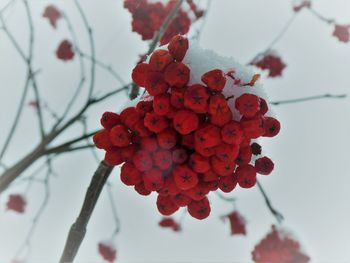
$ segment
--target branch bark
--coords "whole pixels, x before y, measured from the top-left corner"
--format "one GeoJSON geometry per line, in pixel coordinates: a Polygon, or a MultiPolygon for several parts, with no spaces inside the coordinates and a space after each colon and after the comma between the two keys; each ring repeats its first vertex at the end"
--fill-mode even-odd
{"type": "Polygon", "coordinates": [[[68,235],[64,250],[61,257],[60,262],[73,262],[75,257],[84,238],[89,220],[93,212],[95,206],[102,190],[104,185],[113,169],[114,168],[110,166],[103,161],[99,165],[94,175],[93,176],[85,196],[84,202],[78,217],[71,227],[68,235]]]}

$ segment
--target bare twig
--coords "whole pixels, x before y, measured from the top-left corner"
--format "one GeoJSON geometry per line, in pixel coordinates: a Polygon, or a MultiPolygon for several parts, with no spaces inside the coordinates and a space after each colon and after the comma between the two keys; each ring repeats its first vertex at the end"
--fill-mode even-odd
{"type": "Polygon", "coordinates": [[[275,105],[289,104],[293,103],[297,103],[314,100],[325,99],[339,99],[346,98],[347,96],[347,94],[334,95],[332,94],[322,94],[324,95],[319,95],[307,97],[300,98],[287,100],[275,101],[270,102],[270,104],[275,105]]]}
{"type": "MultiPolygon", "coordinates": [[[[24,240],[24,241],[17,251],[14,258],[18,258],[18,257],[26,248],[28,249],[27,258],[31,249],[31,240],[35,231],[39,221],[48,203],[50,196],[50,188],[49,183],[50,177],[52,173],[52,169],[49,165],[44,179],[39,182],[42,183],[44,187],[44,197],[42,203],[39,208],[37,212],[32,220],[30,228],[24,240]]],[[[35,179],[33,178],[28,182],[31,183],[35,181],[35,179]]],[[[44,164],[47,165],[47,163],[44,164]]]]}
{"type": "Polygon", "coordinates": [[[259,191],[261,192],[264,198],[266,204],[268,208],[271,213],[276,219],[278,223],[282,223],[282,222],[284,219],[283,215],[273,207],[270,200],[262,186],[258,180],[257,179],[257,183],[259,191]]]}
{"type": "Polygon", "coordinates": [[[307,8],[311,13],[312,14],[317,18],[320,20],[329,24],[331,24],[335,23],[335,20],[334,19],[330,19],[325,17],[318,12],[314,9],[312,7],[308,7],[310,8],[307,8]]]}
{"type": "Polygon", "coordinates": [[[294,13],[288,21],[284,25],[281,30],[278,34],[273,40],[264,50],[265,51],[259,52],[253,59],[252,58],[248,64],[253,64],[259,57],[263,56],[270,51],[281,38],[285,35],[289,28],[295,20],[296,17],[298,13],[294,13]]]}

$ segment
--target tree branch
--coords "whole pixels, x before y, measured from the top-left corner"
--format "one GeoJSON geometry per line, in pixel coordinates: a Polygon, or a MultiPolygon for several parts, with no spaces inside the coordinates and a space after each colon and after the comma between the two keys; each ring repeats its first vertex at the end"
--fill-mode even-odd
{"type": "Polygon", "coordinates": [[[84,238],[89,220],[93,212],[95,206],[102,190],[104,185],[113,169],[113,168],[102,161],[99,165],[93,177],[87,190],[83,204],[80,212],[78,217],[71,227],[68,235],[64,250],[61,257],[60,262],[73,262],[75,257],[84,238]]]}

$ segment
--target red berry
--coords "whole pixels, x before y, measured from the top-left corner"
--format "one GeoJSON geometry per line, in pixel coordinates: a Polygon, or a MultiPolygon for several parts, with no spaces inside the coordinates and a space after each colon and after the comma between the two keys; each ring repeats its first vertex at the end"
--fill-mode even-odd
{"type": "Polygon", "coordinates": [[[208,148],[216,146],[221,143],[220,129],[213,125],[209,124],[204,127],[200,129],[195,132],[195,144],[201,146],[199,147],[208,148]]]}
{"type": "Polygon", "coordinates": [[[236,159],[239,153],[239,146],[237,145],[231,145],[223,143],[215,147],[216,155],[219,159],[225,162],[234,162],[236,159]]]}
{"type": "Polygon", "coordinates": [[[182,165],[175,167],[173,171],[174,179],[174,180],[178,188],[180,188],[182,190],[187,190],[197,185],[198,181],[198,177],[196,173],[191,170],[187,165],[182,165]]]}
{"type": "Polygon", "coordinates": [[[110,139],[109,135],[109,131],[107,130],[102,130],[93,135],[93,141],[95,145],[97,148],[107,150],[113,147],[113,145],[110,139]]]}
{"type": "Polygon", "coordinates": [[[224,95],[222,94],[216,94],[211,96],[209,102],[209,106],[208,110],[209,114],[214,115],[225,113],[230,110],[228,106],[227,101],[224,95]]]}
{"type": "Polygon", "coordinates": [[[203,174],[203,181],[206,182],[217,181],[219,179],[219,175],[214,172],[211,170],[208,171],[203,174]]]}
{"type": "Polygon", "coordinates": [[[147,190],[145,187],[143,182],[140,182],[140,183],[134,186],[135,191],[139,193],[140,195],[147,196],[151,194],[151,191],[147,190]]]}
{"type": "Polygon", "coordinates": [[[179,193],[171,197],[172,200],[177,206],[182,207],[187,206],[192,200],[191,198],[186,195],[182,193],[179,193]]]}
{"type": "Polygon", "coordinates": [[[141,149],[142,149],[149,152],[154,152],[158,149],[158,145],[156,137],[145,137],[141,139],[141,149]]]}
{"type": "Polygon", "coordinates": [[[189,161],[189,165],[192,170],[198,173],[203,173],[207,172],[210,168],[210,162],[208,157],[201,156],[201,155],[197,153],[193,153],[190,157],[189,161]]]}
{"type": "Polygon", "coordinates": [[[280,122],[276,119],[272,117],[265,117],[264,122],[264,124],[265,132],[263,136],[266,137],[272,137],[276,136],[279,132],[281,127],[280,124],[280,122]]]}
{"type": "Polygon", "coordinates": [[[115,166],[120,164],[124,162],[124,160],[121,154],[121,152],[120,148],[113,148],[111,149],[106,151],[104,160],[107,161],[105,162],[111,166],[115,166]]]}
{"type": "Polygon", "coordinates": [[[206,197],[199,201],[192,201],[188,206],[188,211],[191,216],[195,218],[200,220],[204,219],[208,217],[211,211],[210,204],[208,198],[207,199],[206,197]]]}
{"type": "Polygon", "coordinates": [[[184,192],[188,196],[192,199],[197,201],[201,200],[206,197],[206,196],[209,192],[210,191],[208,185],[205,183],[199,183],[194,187],[184,192]]]}
{"type": "Polygon", "coordinates": [[[257,143],[256,144],[255,142],[251,144],[251,148],[252,154],[256,155],[260,155],[262,150],[261,146],[257,143]]]}
{"type": "Polygon", "coordinates": [[[159,49],[157,50],[155,50],[152,54],[149,61],[149,65],[152,71],[163,71],[173,60],[172,56],[171,56],[167,50],[159,49]]]}
{"type": "Polygon", "coordinates": [[[172,106],[178,109],[183,109],[184,107],[184,94],[186,89],[182,88],[180,88],[172,87],[171,91],[171,95],[170,102],[172,106]]]}
{"type": "Polygon", "coordinates": [[[120,119],[122,123],[130,129],[140,120],[140,116],[137,111],[135,107],[127,107],[129,108],[125,108],[120,114],[120,119]]]}
{"type": "Polygon", "coordinates": [[[256,183],[256,171],[255,167],[249,164],[247,164],[245,165],[239,166],[236,170],[235,175],[236,173],[238,184],[243,188],[249,188],[253,187],[256,183]]]}
{"type": "Polygon", "coordinates": [[[197,152],[201,155],[207,157],[208,157],[212,156],[216,154],[215,147],[204,147],[199,144],[196,144],[195,147],[196,152],[197,152]]]}
{"type": "Polygon", "coordinates": [[[212,168],[214,172],[221,176],[227,176],[233,174],[235,167],[235,162],[226,162],[221,160],[215,156],[214,156],[212,157],[211,158],[211,162],[212,168]]]}
{"type": "Polygon", "coordinates": [[[177,186],[172,175],[173,174],[169,174],[164,180],[164,184],[162,188],[157,192],[161,195],[167,196],[168,195],[175,195],[179,193],[181,191],[177,186]]]}
{"type": "Polygon", "coordinates": [[[120,177],[120,178],[123,183],[128,186],[133,185],[133,186],[138,184],[143,181],[142,180],[141,174],[139,170],[131,163],[130,162],[125,162],[121,168],[120,177]]]}
{"type": "Polygon", "coordinates": [[[149,152],[142,150],[139,151],[134,154],[133,158],[133,162],[136,168],[140,171],[147,171],[152,169],[153,165],[152,158],[149,152]]]}
{"type": "Polygon", "coordinates": [[[131,129],[134,135],[141,137],[147,137],[152,135],[152,132],[144,125],[143,120],[139,120],[138,122],[134,124],[134,125],[131,129]]]}
{"type": "Polygon", "coordinates": [[[151,112],[153,113],[146,113],[144,120],[144,124],[149,130],[153,132],[158,133],[162,131],[167,128],[169,124],[167,120],[164,116],[160,116],[155,113],[151,112]]]}
{"type": "Polygon", "coordinates": [[[252,117],[259,111],[260,107],[260,102],[259,97],[253,94],[251,94],[245,93],[236,99],[235,104],[235,106],[242,116],[250,118],[251,117],[252,117]]]}
{"type": "Polygon", "coordinates": [[[151,101],[139,101],[136,106],[136,110],[142,118],[143,117],[144,117],[146,113],[152,111],[153,107],[153,102],[151,101]]]}
{"type": "Polygon", "coordinates": [[[110,130],[114,126],[118,124],[120,124],[120,116],[118,114],[111,112],[104,112],[100,120],[101,125],[106,129],[110,130]]]}
{"type": "Polygon", "coordinates": [[[232,121],[223,126],[223,127],[221,130],[222,141],[228,144],[232,144],[239,145],[243,139],[243,133],[238,122],[232,121]]]}
{"type": "Polygon", "coordinates": [[[169,149],[173,148],[176,144],[177,140],[177,135],[175,131],[171,129],[167,129],[157,134],[157,138],[159,146],[164,149],[169,149]]]}
{"type": "Polygon", "coordinates": [[[154,163],[162,170],[166,170],[170,168],[172,164],[172,155],[170,151],[165,150],[161,150],[161,151],[156,152],[153,157],[154,163]]]}
{"type": "Polygon", "coordinates": [[[8,200],[6,204],[7,210],[11,210],[16,212],[19,213],[24,213],[25,209],[27,203],[24,197],[25,196],[23,196],[19,194],[10,194],[8,198],[8,200]]]}
{"type": "Polygon", "coordinates": [[[123,160],[123,161],[127,162],[131,162],[135,153],[137,149],[136,145],[132,144],[131,145],[119,149],[121,152],[121,156],[123,160]]]}
{"type": "Polygon", "coordinates": [[[169,113],[170,109],[170,95],[168,94],[161,94],[156,96],[155,96],[153,100],[153,108],[155,113],[161,116],[167,115],[169,113]]]}
{"type": "Polygon", "coordinates": [[[145,87],[147,75],[150,70],[150,68],[149,64],[144,63],[140,63],[136,65],[132,72],[132,79],[138,86],[145,87]]]}
{"type": "Polygon", "coordinates": [[[74,57],[74,51],[72,43],[68,40],[63,40],[59,45],[56,51],[56,55],[58,59],[65,61],[72,60],[74,57]]]}
{"type": "Polygon", "coordinates": [[[173,202],[170,196],[164,196],[158,195],[157,200],[157,207],[159,211],[162,215],[168,216],[174,213],[178,210],[179,207],[173,202]]]}
{"type": "Polygon", "coordinates": [[[113,145],[120,147],[124,147],[129,145],[131,141],[131,136],[129,132],[125,126],[119,125],[117,125],[113,127],[110,132],[110,139],[113,145]]]}
{"type": "Polygon", "coordinates": [[[217,69],[214,69],[202,75],[201,79],[211,90],[216,91],[222,91],[225,86],[226,82],[226,79],[224,74],[221,70],[217,69]]]}
{"type": "Polygon", "coordinates": [[[213,114],[215,115],[210,115],[210,121],[211,123],[220,127],[224,126],[226,124],[232,120],[233,116],[231,111],[229,109],[229,111],[221,113],[213,114]]]}
{"type": "Polygon", "coordinates": [[[170,41],[168,45],[168,49],[170,53],[175,60],[179,62],[182,61],[189,47],[189,43],[188,39],[180,35],[175,35],[170,41]]]}
{"type": "Polygon", "coordinates": [[[166,69],[164,75],[165,81],[171,86],[180,87],[178,88],[183,87],[188,83],[190,76],[190,69],[184,64],[180,62],[172,62],[166,69]]]}
{"type": "Polygon", "coordinates": [[[238,156],[236,160],[237,164],[239,165],[246,164],[250,163],[252,156],[252,152],[251,148],[248,143],[248,145],[242,145],[240,148],[238,156]]]}
{"type": "Polygon", "coordinates": [[[240,123],[241,124],[241,128],[245,136],[245,137],[250,139],[253,138],[257,138],[263,135],[265,131],[264,128],[264,122],[262,118],[262,116],[258,115],[251,119],[244,119],[243,117],[240,123]]]}
{"type": "Polygon", "coordinates": [[[223,192],[228,193],[232,191],[236,186],[237,185],[237,181],[236,176],[235,177],[232,173],[231,175],[227,176],[220,177],[219,182],[219,187],[223,192]]]}
{"type": "Polygon", "coordinates": [[[206,113],[208,109],[208,102],[209,95],[206,88],[204,86],[197,84],[196,84],[187,88],[184,94],[184,106],[189,109],[197,113],[206,113]]]}
{"type": "Polygon", "coordinates": [[[255,161],[255,166],[257,173],[265,175],[269,175],[272,171],[274,168],[274,164],[271,159],[265,156],[265,157],[260,158],[255,161]]]}
{"type": "Polygon", "coordinates": [[[260,99],[260,108],[259,113],[262,115],[266,114],[268,111],[268,105],[265,99],[261,98],[260,99]]]}
{"type": "Polygon", "coordinates": [[[173,121],[173,125],[174,127],[180,134],[185,135],[190,133],[198,128],[199,122],[198,117],[194,112],[186,110],[179,110],[175,115],[173,121]]]}
{"type": "Polygon", "coordinates": [[[145,172],[143,175],[144,184],[146,189],[152,191],[157,191],[161,189],[162,188],[164,184],[164,180],[162,172],[160,169],[155,168],[145,172]]]}
{"type": "Polygon", "coordinates": [[[146,77],[145,83],[145,87],[148,93],[152,96],[154,96],[159,95],[164,93],[168,90],[169,86],[168,85],[165,81],[162,73],[158,72],[149,72],[146,77]]]}

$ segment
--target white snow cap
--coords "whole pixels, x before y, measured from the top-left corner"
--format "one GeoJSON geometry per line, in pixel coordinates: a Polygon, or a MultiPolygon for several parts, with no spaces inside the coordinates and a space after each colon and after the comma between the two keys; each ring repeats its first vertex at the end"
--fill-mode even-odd
{"type": "MultiPolygon", "coordinates": [[[[211,50],[201,48],[197,41],[190,40],[189,48],[183,61],[190,69],[190,78],[189,85],[198,83],[200,84],[204,84],[201,80],[201,76],[205,73],[214,69],[219,69],[226,73],[234,70],[234,76],[241,80],[241,83],[249,83],[254,75],[255,73],[248,66],[244,66],[239,63],[232,57],[224,57],[211,50]]],[[[236,98],[245,93],[249,93],[254,94],[268,101],[267,96],[263,89],[261,82],[258,80],[253,87],[249,86],[241,87],[235,84],[233,79],[227,77],[226,85],[222,93],[227,97],[234,96],[234,98],[229,100],[228,104],[234,116],[241,116],[234,106],[236,98]]],[[[270,115],[269,111],[266,115],[270,115]]]]}

